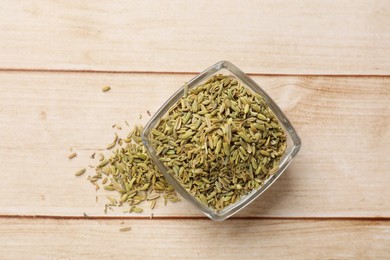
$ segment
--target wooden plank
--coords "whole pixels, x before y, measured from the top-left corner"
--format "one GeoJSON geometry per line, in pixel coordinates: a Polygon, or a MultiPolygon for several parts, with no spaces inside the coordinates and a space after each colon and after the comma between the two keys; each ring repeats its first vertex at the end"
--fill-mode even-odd
{"type": "MultiPolygon", "coordinates": [[[[105,193],[101,191],[95,192],[94,187],[85,180],[86,176],[77,178],[72,174],[80,168],[92,163],[89,155],[104,148],[112,139],[115,131],[123,136],[127,134],[126,120],[132,125],[146,122],[149,117],[145,111],[155,112],[173,92],[193,75],[124,74],[80,73],[0,72],[0,163],[2,167],[0,197],[0,215],[29,215],[82,216],[84,212],[92,216],[102,216],[105,202],[105,193]],[[110,92],[102,93],[101,87],[107,84],[113,87],[110,92]],[[70,161],[67,157],[71,149],[79,155],[70,161]],[[120,131],[110,128],[113,123],[119,123],[124,129],[120,131]],[[100,198],[96,204],[95,195],[100,198]]],[[[390,217],[389,199],[390,137],[390,77],[295,77],[255,76],[254,80],[264,87],[286,113],[302,138],[303,146],[298,156],[283,176],[260,198],[239,214],[243,216],[310,217],[390,217]]],[[[200,216],[199,212],[185,201],[164,208],[161,202],[153,213],[157,216],[200,216]]],[[[109,213],[109,215],[122,215],[122,209],[109,213]]],[[[146,210],[144,214],[148,216],[151,212],[146,210]]],[[[90,169],[86,175],[94,173],[90,169]]]]}
{"type": "Polygon", "coordinates": [[[390,225],[388,221],[320,221],[278,220],[234,220],[218,223],[207,220],[125,220],[123,225],[121,220],[63,220],[41,219],[0,219],[0,231],[2,235],[0,239],[0,257],[7,259],[51,259],[55,258],[76,259],[99,259],[103,258],[118,259],[159,259],[163,258],[188,259],[198,258],[203,259],[286,259],[388,259],[390,255],[390,225]],[[128,227],[132,230],[120,233],[119,229],[128,227]]]}
{"type": "Polygon", "coordinates": [[[271,1],[247,1],[243,4],[236,1],[229,0],[222,3],[218,1],[174,1],[157,3],[153,1],[56,1],[44,0],[39,2],[33,1],[12,1],[2,2],[0,10],[1,48],[0,69],[87,70],[126,71],[156,71],[195,72],[200,71],[220,60],[227,59],[239,66],[248,73],[281,74],[317,74],[390,75],[390,6],[386,0],[372,1],[271,1]]]}

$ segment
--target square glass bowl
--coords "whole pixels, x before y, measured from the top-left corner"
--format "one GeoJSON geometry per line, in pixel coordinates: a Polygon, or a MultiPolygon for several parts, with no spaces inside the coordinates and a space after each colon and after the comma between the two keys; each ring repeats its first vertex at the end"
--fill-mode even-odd
{"type": "Polygon", "coordinates": [[[149,154],[167,180],[175,189],[180,195],[192,203],[206,215],[211,219],[217,221],[221,221],[226,219],[236,213],[258,197],[274,183],[277,179],[285,170],[299,150],[301,145],[300,138],[289,121],[278,106],[266,93],[263,89],[259,86],[243,72],[231,63],[227,61],[221,61],[210,67],[198,75],[188,82],[188,89],[191,89],[205,82],[211,77],[217,74],[232,75],[244,84],[244,86],[261,95],[275,115],[286,134],[287,147],[280,161],[279,167],[273,175],[265,181],[265,182],[260,188],[249,193],[236,202],[218,211],[200,202],[183,187],[175,177],[168,173],[168,169],[158,157],[149,137],[151,131],[168,112],[168,110],[178,102],[184,93],[184,86],[180,88],[177,92],[173,94],[149,121],[142,132],[142,140],[149,154]]]}

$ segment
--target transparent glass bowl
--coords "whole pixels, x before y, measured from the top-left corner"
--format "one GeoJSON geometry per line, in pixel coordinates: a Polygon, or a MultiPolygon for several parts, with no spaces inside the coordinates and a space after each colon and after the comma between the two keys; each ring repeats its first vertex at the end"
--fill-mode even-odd
{"type": "Polygon", "coordinates": [[[217,211],[200,202],[183,187],[168,171],[167,167],[159,159],[154,148],[151,144],[149,137],[151,130],[158,124],[159,120],[167,114],[169,109],[176,104],[184,94],[184,85],[170,98],[164,104],[150,120],[146,125],[142,134],[142,140],[149,154],[167,180],[175,189],[183,197],[192,203],[206,215],[211,219],[217,221],[221,221],[226,219],[236,213],[258,197],[274,183],[281,175],[285,170],[299,150],[301,145],[300,138],[289,121],[278,106],[266,93],[263,89],[259,86],[243,72],[231,63],[227,61],[221,61],[210,67],[198,75],[188,82],[188,88],[190,89],[204,83],[207,79],[216,74],[232,75],[242,82],[244,86],[261,95],[267,104],[271,109],[279,121],[286,134],[287,142],[287,147],[285,152],[281,159],[279,167],[273,175],[258,189],[253,191],[235,203],[226,207],[219,211],[217,211]]]}

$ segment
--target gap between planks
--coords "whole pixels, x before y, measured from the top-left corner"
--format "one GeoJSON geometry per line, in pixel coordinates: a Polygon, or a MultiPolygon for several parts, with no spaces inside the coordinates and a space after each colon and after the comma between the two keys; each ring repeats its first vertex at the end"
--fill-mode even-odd
{"type": "MultiPolygon", "coordinates": [[[[188,71],[146,71],[124,70],[90,70],[68,69],[43,69],[38,68],[34,69],[28,68],[0,68],[0,72],[10,72],[45,73],[80,73],[103,74],[141,74],[164,75],[196,75],[202,72],[188,71]]],[[[252,76],[295,76],[310,77],[308,76],[317,77],[362,77],[366,78],[383,77],[389,77],[390,74],[335,74],[316,74],[286,73],[246,73],[247,75],[252,76]]]]}
{"type": "MultiPolygon", "coordinates": [[[[155,215],[147,216],[82,216],[68,216],[31,215],[0,215],[0,219],[42,219],[65,220],[79,220],[83,219],[100,220],[166,220],[210,220],[205,216],[153,216],[155,215]]],[[[227,219],[229,220],[286,220],[309,221],[390,221],[390,217],[281,217],[251,216],[240,216],[227,219]]]]}

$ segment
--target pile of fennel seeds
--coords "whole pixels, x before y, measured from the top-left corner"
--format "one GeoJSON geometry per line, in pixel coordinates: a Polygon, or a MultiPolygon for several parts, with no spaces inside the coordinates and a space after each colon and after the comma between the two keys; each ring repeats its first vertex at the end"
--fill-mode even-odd
{"type": "MultiPolygon", "coordinates": [[[[116,192],[115,196],[108,196],[108,202],[105,206],[105,212],[113,207],[130,206],[124,213],[139,213],[143,212],[143,203],[148,202],[151,209],[155,207],[158,200],[164,200],[165,206],[168,202],[176,202],[180,200],[176,195],[173,187],[169,185],[163,175],[151,160],[141,140],[142,126],[137,126],[124,139],[120,138],[116,133],[113,141],[105,148],[114,152],[107,158],[101,153],[99,155],[99,164],[95,166],[95,174],[87,179],[98,189],[101,187],[106,190],[116,192]],[[117,197],[119,192],[119,198],[114,198],[117,197]]],[[[97,155],[94,153],[91,157],[92,159],[97,155]]]]}
{"type": "Polygon", "coordinates": [[[151,132],[150,137],[160,159],[183,187],[198,200],[214,210],[220,210],[238,201],[244,196],[261,187],[277,169],[281,158],[286,149],[286,135],[274,114],[260,95],[244,87],[242,83],[232,76],[216,75],[207,80],[204,84],[194,87],[189,92],[186,87],[184,95],[159,122],[151,132]]]}

